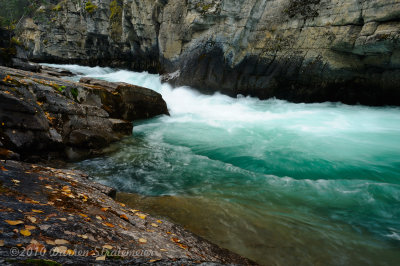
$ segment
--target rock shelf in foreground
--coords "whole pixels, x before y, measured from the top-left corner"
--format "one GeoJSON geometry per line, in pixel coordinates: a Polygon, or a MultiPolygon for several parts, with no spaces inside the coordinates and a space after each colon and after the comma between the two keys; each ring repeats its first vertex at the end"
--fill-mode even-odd
{"type": "Polygon", "coordinates": [[[106,194],[113,194],[113,189],[90,181],[86,175],[79,171],[65,170],[14,161],[0,162],[0,265],[23,263],[48,263],[73,264],[97,264],[118,265],[129,264],[188,265],[204,263],[250,265],[254,263],[204,240],[165,220],[152,217],[138,210],[131,209],[115,201],[106,194]]]}

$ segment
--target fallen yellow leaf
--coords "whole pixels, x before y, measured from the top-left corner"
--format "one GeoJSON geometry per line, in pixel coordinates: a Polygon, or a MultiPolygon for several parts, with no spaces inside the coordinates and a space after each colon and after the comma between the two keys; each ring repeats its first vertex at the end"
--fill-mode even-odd
{"type": "Polygon", "coordinates": [[[161,220],[157,220],[156,222],[162,224],[162,221],[161,220]]]}
{"type": "Polygon", "coordinates": [[[35,217],[31,216],[27,216],[27,218],[30,222],[35,223],[36,223],[37,219],[35,217]]]}
{"type": "Polygon", "coordinates": [[[73,250],[69,249],[65,252],[65,254],[70,255],[74,255],[75,253],[73,250]]]}
{"type": "Polygon", "coordinates": [[[139,238],[139,243],[143,244],[147,243],[147,240],[143,238],[139,238]]]}
{"type": "Polygon", "coordinates": [[[102,224],[106,226],[113,228],[114,227],[115,227],[113,224],[106,222],[102,224]]]}
{"type": "Polygon", "coordinates": [[[100,209],[103,211],[106,211],[110,208],[107,207],[105,207],[100,209]]]}
{"type": "Polygon", "coordinates": [[[103,249],[109,249],[110,250],[114,248],[110,245],[106,244],[107,245],[103,245],[103,249]]]}
{"type": "Polygon", "coordinates": [[[128,217],[124,214],[123,214],[119,216],[121,217],[119,218],[125,219],[123,220],[129,221],[128,217]]]}
{"type": "Polygon", "coordinates": [[[25,236],[30,236],[31,234],[32,233],[28,230],[22,229],[21,228],[20,233],[25,236]]]}
{"type": "Polygon", "coordinates": [[[84,235],[78,235],[78,237],[80,237],[84,239],[87,239],[88,237],[86,234],[84,235]]]}
{"type": "Polygon", "coordinates": [[[36,227],[32,225],[25,225],[25,229],[28,230],[32,230],[36,229],[36,227]]]}
{"type": "Polygon", "coordinates": [[[107,256],[99,256],[101,257],[97,257],[96,260],[97,261],[105,261],[106,257],[107,256]]]}
{"type": "Polygon", "coordinates": [[[185,245],[180,243],[177,243],[177,245],[183,249],[187,250],[188,248],[189,247],[185,245]]]}
{"type": "Polygon", "coordinates": [[[49,239],[45,241],[47,243],[45,244],[51,245],[55,245],[55,242],[53,240],[49,240],[49,239]]]}
{"type": "Polygon", "coordinates": [[[172,237],[171,240],[172,241],[176,243],[180,242],[181,241],[177,238],[176,237],[172,237]]]}
{"type": "Polygon", "coordinates": [[[158,227],[158,225],[154,223],[152,223],[150,224],[154,227],[158,227]]]}
{"type": "Polygon", "coordinates": [[[62,239],[57,239],[54,241],[56,245],[61,245],[70,243],[69,242],[69,241],[62,239]]]}
{"type": "Polygon", "coordinates": [[[43,213],[43,211],[41,210],[32,209],[32,212],[39,213],[43,213]]]}
{"type": "Polygon", "coordinates": [[[71,192],[71,190],[69,186],[65,186],[61,189],[66,192],[71,192]]]}
{"type": "Polygon", "coordinates": [[[142,219],[144,219],[148,216],[141,213],[135,213],[135,215],[136,215],[142,219]]]}
{"type": "Polygon", "coordinates": [[[24,222],[20,220],[13,221],[11,220],[6,220],[4,221],[11,225],[17,225],[25,223],[24,222]]]}
{"type": "Polygon", "coordinates": [[[3,247],[4,245],[4,240],[0,240],[0,247],[3,247]]]}

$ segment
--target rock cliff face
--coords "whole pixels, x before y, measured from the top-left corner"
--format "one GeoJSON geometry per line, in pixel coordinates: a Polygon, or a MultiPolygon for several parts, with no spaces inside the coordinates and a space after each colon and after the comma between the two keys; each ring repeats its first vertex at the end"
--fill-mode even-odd
{"type": "Polygon", "coordinates": [[[400,0],[187,0],[125,0],[55,1],[49,6],[40,8],[37,18],[26,20],[21,38],[31,52],[30,57],[35,60],[91,64],[104,64],[163,73],[175,73],[164,78],[175,85],[189,85],[206,90],[218,90],[233,96],[239,94],[250,95],[266,98],[273,96],[294,101],[316,102],[329,100],[376,105],[387,104],[400,105],[400,0]]]}

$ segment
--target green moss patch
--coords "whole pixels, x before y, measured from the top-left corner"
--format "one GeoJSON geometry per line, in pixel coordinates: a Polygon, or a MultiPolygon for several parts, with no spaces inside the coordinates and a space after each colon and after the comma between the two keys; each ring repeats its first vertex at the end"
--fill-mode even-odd
{"type": "Polygon", "coordinates": [[[119,41],[121,40],[122,32],[122,22],[123,2],[120,0],[113,0],[110,4],[110,12],[111,10],[110,19],[110,23],[111,27],[110,31],[111,38],[115,41],[119,41]]]}
{"type": "Polygon", "coordinates": [[[89,2],[86,2],[85,6],[85,10],[89,13],[92,13],[93,12],[98,8],[96,4],[95,6],[91,1],[87,1],[89,2]]]}

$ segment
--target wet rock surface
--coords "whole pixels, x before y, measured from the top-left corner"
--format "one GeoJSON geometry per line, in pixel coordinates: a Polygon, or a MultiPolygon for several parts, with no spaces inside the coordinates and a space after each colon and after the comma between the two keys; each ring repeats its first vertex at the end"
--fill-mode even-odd
{"type": "Polygon", "coordinates": [[[0,263],[3,265],[23,263],[57,263],[71,265],[84,264],[113,265],[136,264],[181,265],[203,264],[207,265],[232,264],[249,265],[254,263],[206,241],[163,219],[155,218],[143,212],[129,208],[108,196],[113,190],[102,185],[94,183],[82,172],[70,170],[62,170],[44,166],[11,161],[0,161],[0,263]]]}
{"type": "Polygon", "coordinates": [[[0,153],[2,158],[15,159],[18,154],[22,159],[27,158],[33,159],[38,158],[48,159],[61,157],[65,157],[74,160],[97,154],[111,143],[131,134],[132,130],[132,120],[151,117],[163,114],[168,114],[166,103],[159,94],[148,89],[125,84],[117,84],[109,83],[105,86],[79,83],[64,80],[57,78],[70,74],[59,70],[44,68],[41,73],[28,72],[4,67],[0,67],[0,148],[5,151],[0,153]]]}
{"type": "Polygon", "coordinates": [[[83,83],[103,87],[114,93],[120,94],[120,98],[110,97],[109,99],[116,100],[110,106],[108,110],[111,115],[120,116],[124,119],[127,120],[146,119],[161,114],[165,114],[169,115],[166,103],[165,102],[160,94],[152,90],[142,87],[121,82],[110,82],[86,77],[82,77],[79,82],[83,83]]]}

